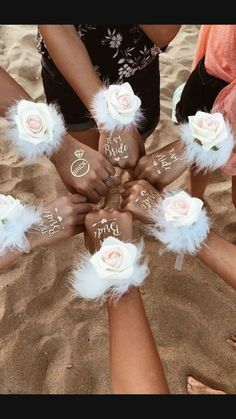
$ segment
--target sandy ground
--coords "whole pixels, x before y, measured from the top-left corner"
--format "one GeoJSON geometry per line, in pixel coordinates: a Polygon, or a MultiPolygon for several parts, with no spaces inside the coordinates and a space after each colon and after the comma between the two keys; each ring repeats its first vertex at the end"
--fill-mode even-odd
{"type": "MultiPolygon", "coordinates": [[[[109,358],[107,313],[105,307],[75,298],[70,290],[67,278],[72,266],[78,259],[78,254],[84,250],[83,237],[78,236],[52,248],[38,249],[28,256],[21,257],[6,273],[1,274],[0,293],[0,393],[80,393],[93,394],[110,392],[109,377],[109,358]]],[[[182,273],[174,270],[174,256],[170,254],[158,255],[159,245],[150,239],[146,239],[146,248],[151,258],[151,274],[142,291],[145,305],[172,393],[186,393],[186,375],[192,375],[204,382],[230,393],[236,393],[236,352],[227,340],[236,330],[236,293],[194,257],[186,257],[182,273]]],[[[29,167],[3,143],[5,121],[0,119],[0,192],[13,195],[31,204],[47,202],[66,191],[53,165],[45,157],[29,167]]],[[[161,124],[147,142],[148,153],[178,138],[177,128],[170,120],[172,95],[175,88],[187,78],[194,52],[199,26],[184,25],[178,35],[161,56],[161,124]]],[[[40,57],[36,49],[36,25],[1,25],[0,30],[0,64],[36,99],[44,99],[43,90],[40,74],[40,57]]],[[[225,175],[218,171],[212,176],[206,192],[206,197],[213,214],[215,230],[230,240],[235,240],[236,224],[235,210],[231,202],[230,181],[225,175]]],[[[186,173],[175,183],[189,189],[188,174],[186,173]]]]}

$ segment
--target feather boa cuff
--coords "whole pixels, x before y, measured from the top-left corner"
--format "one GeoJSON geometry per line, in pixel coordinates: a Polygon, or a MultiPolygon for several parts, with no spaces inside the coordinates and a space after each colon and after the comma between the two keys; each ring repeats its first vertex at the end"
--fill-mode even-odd
{"type": "Polygon", "coordinates": [[[211,172],[225,165],[230,157],[234,145],[233,136],[229,124],[225,122],[222,113],[216,113],[210,114],[198,111],[195,116],[189,116],[189,122],[181,125],[180,129],[181,133],[181,139],[185,147],[183,158],[190,164],[195,163],[197,172],[198,171],[202,170],[206,172],[211,172]]]}
{"type": "Polygon", "coordinates": [[[36,223],[40,222],[40,217],[41,211],[39,210],[23,204],[17,199],[15,199],[11,196],[0,195],[0,256],[2,256],[8,251],[14,251],[29,252],[30,248],[28,240],[26,236],[27,231],[36,223]]]}
{"type": "Polygon", "coordinates": [[[111,85],[108,87],[103,87],[94,95],[91,106],[91,111],[95,119],[100,130],[111,132],[115,130],[121,130],[139,125],[143,118],[140,110],[141,102],[140,98],[135,95],[130,84],[127,82],[121,85],[111,85]]]}
{"type": "Polygon", "coordinates": [[[9,109],[6,119],[9,121],[9,126],[7,138],[11,144],[15,145],[21,155],[29,161],[30,161],[43,154],[47,155],[49,157],[60,147],[63,135],[65,134],[65,130],[63,118],[57,109],[55,105],[48,105],[45,103],[37,103],[25,100],[21,100],[9,109]]]}
{"type": "Polygon", "coordinates": [[[142,241],[136,246],[130,243],[125,243],[113,237],[107,237],[104,241],[99,251],[92,255],[89,252],[84,255],[82,261],[74,271],[71,282],[76,294],[81,297],[90,300],[101,298],[104,300],[108,297],[118,299],[132,286],[139,287],[150,272],[146,260],[141,262],[143,251],[143,243],[142,241]]]}
{"type": "Polygon", "coordinates": [[[199,250],[209,234],[210,224],[206,211],[203,207],[203,202],[197,198],[193,198],[183,191],[168,191],[158,202],[156,207],[151,214],[154,224],[146,227],[146,232],[157,239],[164,244],[166,250],[178,253],[196,254],[199,250]]]}

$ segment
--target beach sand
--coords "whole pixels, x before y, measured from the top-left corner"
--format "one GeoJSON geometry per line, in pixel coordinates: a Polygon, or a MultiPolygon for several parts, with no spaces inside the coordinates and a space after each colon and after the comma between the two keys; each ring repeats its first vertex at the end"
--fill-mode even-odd
{"type": "MultiPolygon", "coordinates": [[[[105,306],[92,302],[87,302],[75,297],[70,288],[68,280],[72,267],[79,259],[79,254],[85,250],[82,235],[50,248],[42,248],[18,259],[0,278],[0,393],[54,394],[59,393],[110,394],[109,369],[108,322],[105,306]]],[[[145,306],[169,383],[171,393],[186,394],[186,377],[190,375],[214,387],[230,393],[236,393],[236,352],[228,340],[236,331],[236,292],[194,257],[185,257],[182,273],[174,270],[175,256],[169,253],[159,256],[160,244],[147,237],[146,250],[150,256],[151,274],[142,289],[145,306]]],[[[1,117],[0,124],[0,193],[10,194],[31,204],[48,202],[66,191],[53,165],[44,157],[28,167],[3,141],[5,122],[1,117]]],[[[151,152],[176,139],[178,135],[178,128],[170,121],[172,91],[188,77],[195,48],[199,27],[194,25],[183,25],[181,31],[160,58],[161,78],[161,121],[155,132],[147,141],[147,151],[151,152]]],[[[0,63],[36,100],[44,99],[40,70],[40,56],[36,49],[36,25],[1,25],[0,30],[0,63]]],[[[231,199],[231,182],[222,172],[218,171],[212,175],[206,191],[206,199],[212,211],[214,229],[232,242],[236,240],[236,215],[231,199]]],[[[174,183],[189,190],[188,172],[174,183]]]]}

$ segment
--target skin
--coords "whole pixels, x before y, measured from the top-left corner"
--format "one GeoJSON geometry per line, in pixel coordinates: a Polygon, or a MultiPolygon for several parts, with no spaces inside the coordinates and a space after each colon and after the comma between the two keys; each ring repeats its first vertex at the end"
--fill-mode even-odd
{"type": "MultiPolygon", "coordinates": [[[[213,231],[211,231],[205,243],[198,252],[197,257],[218,275],[228,284],[236,290],[236,275],[235,271],[236,251],[236,246],[229,242],[213,231]]],[[[124,186],[125,191],[122,195],[124,199],[122,206],[122,211],[129,211],[133,214],[134,218],[145,223],[152,224],[150,217],[145,209],[140,206],[135,205],[135,199],[140,195],[140,191],[144,189],[153,188],[148,182],[142,181],[136,181],[134,182],[128,182],[122,186],[124,186]]]]}
{"type": "MultiPolygon", "coordinates": [[[[117,302],[109,301],[107,305],[109,324],[110,358],[111,384],[113,394],[168,394],[169,390],[162,365],[151,329],[144,308],[140,292],[138,288],[131,288],[128,292],[121,297],[117,302]]],[[[88,237],[87,244],[90,252],[93,252],[97,245],[96,240],[93,235],[93,231],[92,224],[103,218],[116,218],[121,232],[120,240],[125,241],[132,241],[133,237],[132,232],[132,217],[129,212],[123,213],[113,210],[101,210],[97,213],[93,212],[87,215],[85,223],[86,229],[86,234],[88,237]]]]}
{"type": "Polygon", "coordinates": [[[149,193],[153,199],[150,199],[149,202],[152,207],[154,207],[160,195],[159,193],[151,184],[144,180],[140,180],[136,181],[127,182],[121,186],[123,186],[124,190],[121,194],[123,200],[121,204],[122,211],[130,211],[133,215],[134,218],[146,224],[151,224],[152,219],[150,215],[150,211],[146,209],[148,208],[142,206],[142,203],[146,195],[142,199],[141,193],[144,192],[149,193]]]}
{"type": "Polygon", "coordinates": [[[177,141],[167,145],[153,153],[142,157],[138,162],[136,166],[132,176],[134,180],[144,179],[153,185],[158,189],[161,190],[172,182],[182,174],[188,167],[182,158],[183,149],[181,143],[178,139],[177,141]],[[165,160],[167,164],[172,164],[168,167],[171,169],[165,171],[164,166],[163,168],[160,160],[158,163],[158,156],[161,155],[167,160],[165,160]],[[173,160],[170,153],[174,152],[178,160],[173,160]],[[157,168],[153,164],[155,160],[158,164],[157,168]]]}
{"type": "MultiPolygon", "coordinates": [[[[78,35],[73,25],[39,25],[38,28],[46,44],[50,55],[59,70],[85,105],[87,109],[91,112],[91,99],[103,85],[95,71],[86,48],[84,44],[78,35]]],[[[103,153],[103,145],[108,133],[104,132],[100,126],[99,131],[94,129],[81,132],[71,132],[71,135],[78,140],[91,147],[91,140],[93,148],[100,149],[103,153]]],[[[139,157],[139,142],[136,141],[137,133],[134,129],[134,137],[132,141],[132,146],[136,156],[135,164],[139,157]]],[[[129,153],[129,157],[124,164],[129,168],[134,166],[132,153],[129,153]]],[[[118,135],[121,133],[117,131],[113,134],[118,135]]],[[[93,118],[96,120],[96,114],[93,114],[93,118]]],[[[55,161],[56,168],[58,166],[57,160],[55,161]]],[[[116,166],[120,166],[119,163],[116,163],[116,166]]]]}
{"type": "MultiPolygon", "coordinates": [[[[51,210],[52,211],[57,208],[60,216],[64,219],[62,220],[64,228],[56,234],[52,236],[46,234],[42,235],[40,231],[29,231],[26,235],[29,241],[31,250],[32,250],[41,246],[50,246],[55,244],[62,240],[67,239],[82,232],[84,228],[85,215],[91,210],[91,204],[86,203],[86,198],[75,193],[74,195],[64,196],[58,198],[47,205],[42,209],[45,211],[51,210]]],[[[5,255],[0,257],[0,272],[4,270],[20,256],[24,253],[21,252],[9,251],[5,253],[5,255]]]]}
{"type": "Polygon", "coordinates": [[[87,197],[90,203],[98,203],[102,196],[106,196],[112,183],[112,180],[107,183],[105,182],[108,177],[115,175],[115,170],[111,164],[107,160],[104,156],[84,144],[79,144],[77,140],[69,134],[67,134],[62,145],[56,153],[52,156],[52,161],[56,167],[59,174],[65,185],[70,192],[77,192],[87,197]],[[73,153],[80,148],[85,152],[84,157],[90,164],[91,168],[87,175],[78,178],[73,176],[70,169],[71,165],[77,158],[73,153]]]}
{"type": "MultiPolygon", "coordinates": [[[[103,182],[108,178],[109,175],[114,175],[115,171],[112,165],[108,162],[106,158],[90,147],[85,146],[77,141],[71,135],[67,134],[63,138],[62,144],[58,152],[54,153],[51,159],[57,169],[62,180],[70,192],[82,194],[88,198],[90,202],[97,203],[103,195],[105,197],[108,192],[109,186],[111,186],[112,182],[108,183],[103,182]],[[75,150],[82,148],[85,150],[86,158],[89,162],[91,169],[87,175],[81,178],[76,178],[71,175],[70,170],[71,163],[76,159],[73,153],[75,150]]],[[[0,68],[0,82],[1,86],[0,109],[0,115],[5,117],[10,107],[17,101],[22,99],[34,101],[16,81],[4,70],[0,68]]]]}
{"type": "Polygon", "coordinates": [[[119,167],[122,169],[134,169],[141,156],[145,155],[144,141],[137,128],[130,129],[121,131],[115,131],[111,134],[104,131],[100,133],[99,146],[99,150],[107,159],[113,166],[119,167]],[[117,150],[122,143],[122,151],[127,147],[127,152],[119,153],[115,156],[111,155],[111,153],[105,151],[108,144],[110,150],[115,148],[116,146],[117,150]],[[128,158],[121,158],[118,162],[114,157],[121,157],[128,156],[128,158]],[[117,143],[113,140],[120,138],[117,143]]]}
{"type": "MultiPolygon", "coordinates": [[[[89,111],[91,104],[91,99],[102,86],[103,84],[101,80],[96,73],[90,59],[89,54],[83,42],[77,34],[73,25],[39,25],[38,28],[47,46],[49,53],[57,67],[82,101],[89,111]]],[[[161,47],[167,45],[174,37],[178,31],[181,25],[140,25],[141,28],[151,40],[161,47]]],[[[103,132],[102,127],[99,127],[99,132],[94,129],[81,132],[71,132],[70,134],[78,140],[94,148],[99,149],[103,152],[104,138],[108,134],[103,132]]],[[[119,168],[132,169],[137,162],[139,158],[143,153],[140,149],[140,140],[137,139],[137,130],[130,128],[129,133],[130,136],[129,145],[132,141],[132,153],[128,152],[128,158],[125,162],[121,161],[115,164],[119,168]]],[[[93,116],[96,122],[96,113],[93,116]]],[[[114,134],[118,135],[119,131],[114,134]]]]}

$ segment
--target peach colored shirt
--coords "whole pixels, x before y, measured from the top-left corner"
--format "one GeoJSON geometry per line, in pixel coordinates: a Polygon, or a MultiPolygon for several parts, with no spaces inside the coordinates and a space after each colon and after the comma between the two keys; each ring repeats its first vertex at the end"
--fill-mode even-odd
{"type": "Polygon", "coordinates": [[[195,56],[192,65],[192,70],[194,69],[201,58],[205,55],[205,66],[208,73],[229,83],[236,79],[236,25],[202,25],[200,29],[195,56]]]}

